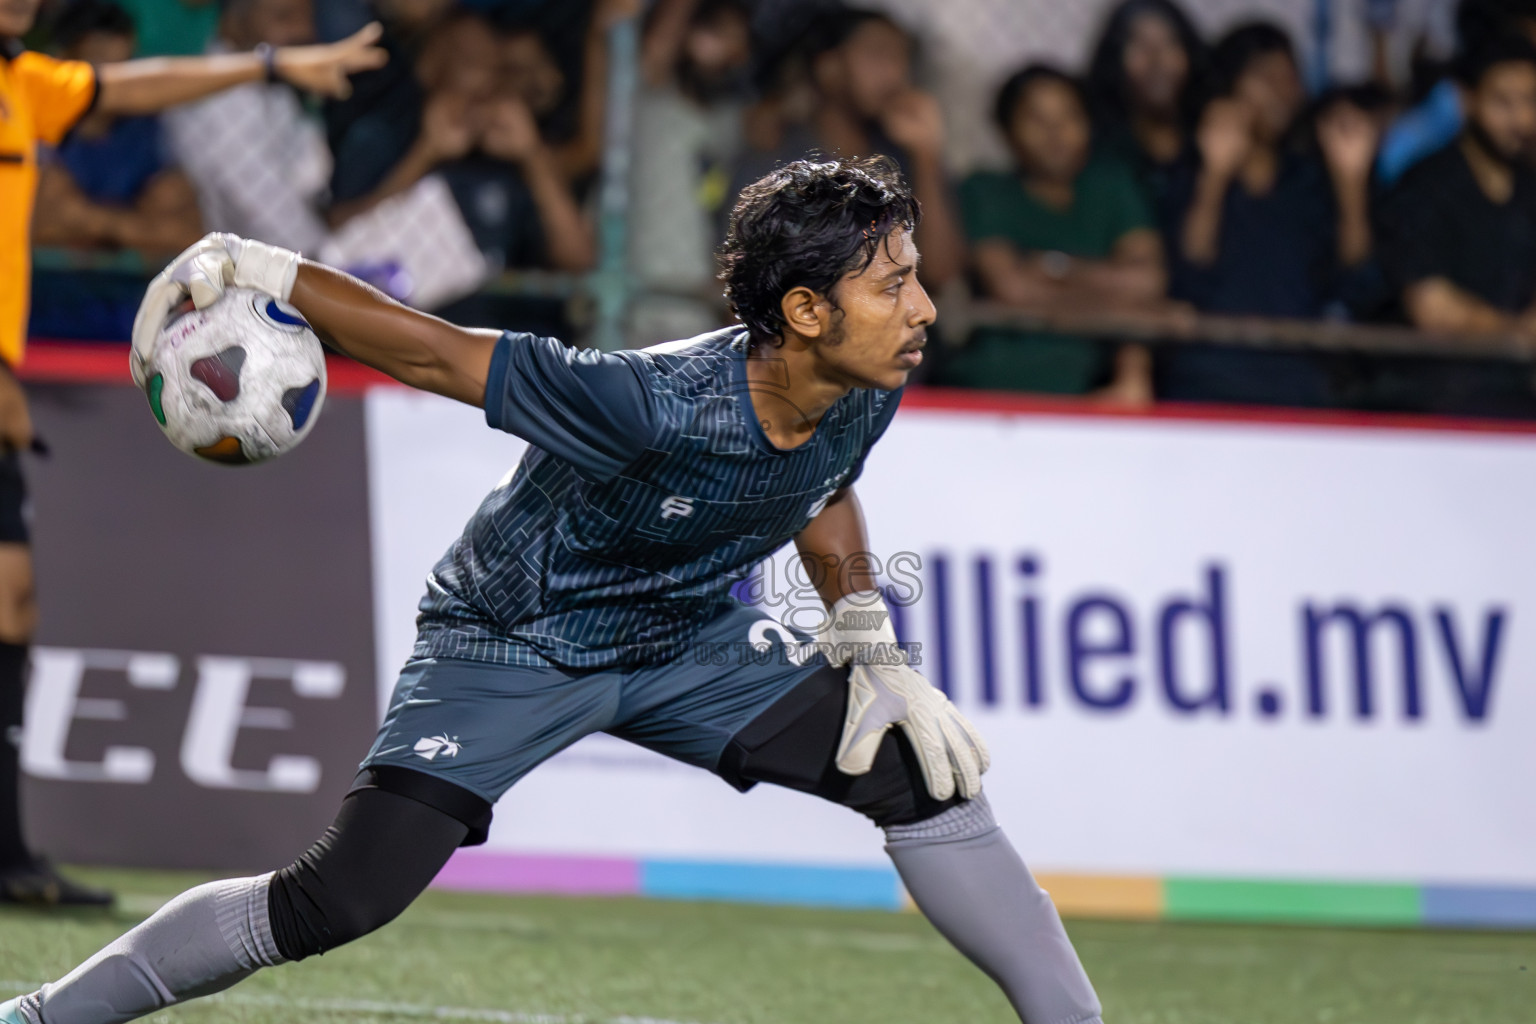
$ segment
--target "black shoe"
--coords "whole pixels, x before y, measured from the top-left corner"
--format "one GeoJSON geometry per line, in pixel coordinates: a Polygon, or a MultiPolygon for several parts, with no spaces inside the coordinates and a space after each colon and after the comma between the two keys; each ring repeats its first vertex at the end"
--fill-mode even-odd
{"type": "Polygon", "coordinates": [[[86,886],[62,876],[46,859],[38,858],[29,864],[0,871],[0,904],[19,904],[44,907],[56,906],[101,907],[111,906],[116,898],[110,891],[86,886]]]}

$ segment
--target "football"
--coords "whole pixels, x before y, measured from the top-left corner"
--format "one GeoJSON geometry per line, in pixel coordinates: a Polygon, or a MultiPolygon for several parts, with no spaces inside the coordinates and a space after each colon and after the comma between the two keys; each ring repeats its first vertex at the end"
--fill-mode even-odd
{"type": "Polygon", "coordinates": [[[223,464],[240,465],[264,462],[296,447],[311,430],[321,410],[326,389],[326,367],[321,343],[301,315],[294,308],[255,290],[230,287],[214,304],[198,311],[189,300],[175,310],[161,329],[152,350],[133,374],[147,396],[154,417],[173,444],[196,457],[223,464]]]}

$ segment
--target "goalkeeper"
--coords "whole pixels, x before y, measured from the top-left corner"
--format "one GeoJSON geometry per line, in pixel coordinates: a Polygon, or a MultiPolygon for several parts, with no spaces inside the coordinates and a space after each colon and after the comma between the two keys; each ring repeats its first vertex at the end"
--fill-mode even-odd
{"type": "Polygon", "coordinates": [[[215,234],[192,248],[152,284],[134,332],[136,358],[152,345],[167,312],[188,296],[206,306],[228,282],[290,300],[329,344],[405,383],[483,408],[488,424],[531,442],[518,468],[490,494],[428,578],[416,644],[375,742],[333,824],[299,860],[273,873],[192,888],[61,980],[0,1007],[5,1024],[111,1024],[227,987],[259,969],[323,953],[392,921],[427,885],[457,847],[484,842],[496,799],[540,762],[589,733],[603,731],[715,773],[740,790],[768,781],[845,805],[884,829],[886,847],[914,900],[939,930],[1000,985],[1026,1024],[1093,1024],[1100,1006],[1052,904],[998,828],[980,786],[988,758],[980,737],[943,695],[906,663],[863,555],[868,545],[853,482],[894,413],[936,310],[916,277],[918,206],[891,164],[876,160],[789,163],[742,192],[723,252],[723,279],[742,326],[642,351],[597,354],[525,334],[465,330],[398,305],[353,279],[260,243],[215,234]],[[815,645],[730,596],[729,589],[790,538],[816,573],[830,614],[815,645]]]}

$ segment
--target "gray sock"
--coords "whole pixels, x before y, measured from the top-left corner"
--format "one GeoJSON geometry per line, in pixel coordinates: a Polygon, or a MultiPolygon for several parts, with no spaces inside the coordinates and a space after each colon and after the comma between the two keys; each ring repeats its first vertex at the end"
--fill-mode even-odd
{"type": "Polygon", "coordinates": [[[268,889],[272,874],[257,877],[214,882],[186,891],[63,978],[22,999],[20,1008],[30,1024],[120,1024],[191,998],[207,995],[229,987],[263,967],[284,962],[274,943],[267,914],[268,889]]]}
{"type": "Polygon", "coordinates": [[[955,947],[1000,985],[1024,1024],[1101,1024],[1101,1006],[1048,894],[1041,889],[994,820],[984,795],[922,823],[886,828],[887,851],[920,910],[955,947]]]}

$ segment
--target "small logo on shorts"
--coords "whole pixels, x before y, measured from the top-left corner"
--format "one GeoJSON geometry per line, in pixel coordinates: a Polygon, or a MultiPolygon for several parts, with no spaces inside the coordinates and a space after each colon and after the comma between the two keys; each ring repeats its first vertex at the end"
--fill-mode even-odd
{"type": "Polygon", "coordinates": [[[680,496],[672,496],[665,499],[661,505],[661,519],[667,520],[673,517],[690,517],[694,512],[693,499],[680,496]]]}
{"type": "Polygon", "coordinates": [[[445,735],[420,738],[413,748],[415,753],[431,762],[440,756],[446,758],[456,757],[462,751],[462,746],[456,739],[452,739],[445,735]]]}

